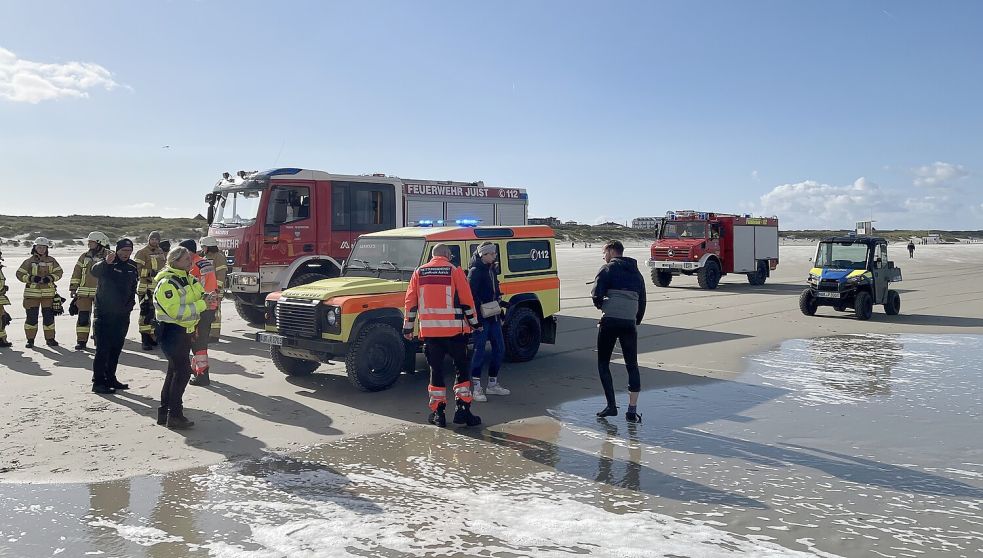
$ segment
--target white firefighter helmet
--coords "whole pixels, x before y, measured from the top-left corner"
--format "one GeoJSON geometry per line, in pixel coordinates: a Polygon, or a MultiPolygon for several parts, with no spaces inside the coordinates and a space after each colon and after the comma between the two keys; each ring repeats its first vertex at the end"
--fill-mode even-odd
{"type": "Polygon", "coordinates": [[[100,245],[107,248],[110,247],[110,243],[109,239],[107,235],[101,232],[97,231],[93,231],[88,235],[87,240],[96,242],[100,245]]]}
{"type": "Polygon", "coordinates": [[[33,244],[35,246],[40,246],[51,247],[51,242],[48,238],[44,237],[37,237],[33,244]]]}
{"type": "Polygon", "coordinates": [[[211,247],[218,247],[217,239],[211,236],[207,236],[200,239],[199,245],[204,248],[211,247]]]}

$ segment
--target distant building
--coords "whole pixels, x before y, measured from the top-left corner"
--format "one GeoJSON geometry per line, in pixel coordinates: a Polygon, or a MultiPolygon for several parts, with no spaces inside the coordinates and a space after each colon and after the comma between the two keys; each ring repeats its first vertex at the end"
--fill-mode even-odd
{"type": "Polygon", "coordinates": [[[581,224],[576,221],[572,220],[568,221],[567,221],[563,224],[567,225],[574,226],[581,224]]]}
{"type": "Polygon", "coordinates": [[[928,234],[923,240],[922,244],[943,244],[942,236],[939,234],[928,234]]]}
{"type": "Polygon", "coordinates": [[[536,217],[532,217],[527,220],[530,225],[538,225],[557,226],[562,224],[561,220],[555,217],[548,217],[540,218],[536,217]]]}
{"type": "Polygon", "coordinates": [[[661,219],[656,217],[639,217],[632,220],[631,224],[631,228],[638,229],[657,229],[659,225],[661,219]]]}
{"type": "Polygon", "coordinates": [[[613,222],[605,222],[607,223],[602,223],[597,225],[593,225],[596,227],[609,228],[628,228],[624,225],[619,223],[613,222]]]}

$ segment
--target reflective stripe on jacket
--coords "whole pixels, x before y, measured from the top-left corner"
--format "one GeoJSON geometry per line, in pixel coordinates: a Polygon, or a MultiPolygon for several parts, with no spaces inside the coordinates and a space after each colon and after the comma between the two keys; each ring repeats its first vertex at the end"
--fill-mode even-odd
{"type": "Polygon", "coordinates": [[[165,267],[155,278],[154,299],[154,306],[156,313],[156,319],[160,322],[171,323],[184,327],[188,333],[194,332],[196,326],[199,321],[201,312],[207,308],[204,289],[198,280],[184,271],[169,267],[165,267]]]}
{"type": "Polygon", "coordinates": [[[417,322],[419,326],[419,337],[423,339],[434,337],[450,337],[468,333],[478,325],[474,302],[466,276],[462,270],[450,263],[447,258],[437,256],[413,272],[404,301],[404,333],[412,332],[417,322]]]}
{"type": "Polygon", "coordinates": [[[104,259],[106,252],[101,248],[94,254],[89,251],[82,254],[76,263],[70,283],[70,291],[81,297],[94,297],[97,291],[98,285],[98,279],[91,272],[92,268],[94,264],[104,259]]]}
{"type": "Polygon", "coordinates": [[[24,299],[37,299],[54,298],[56,290],[55,282],[62,278],[63,270],[55,259],[47,255],[43,256],[33,255],[22,263],[16,274],[18,280],[26,284],[24,295],[24,299]],[[51,280],[47,283],[33,281],[34,277],[47,277],[51,280]]]}

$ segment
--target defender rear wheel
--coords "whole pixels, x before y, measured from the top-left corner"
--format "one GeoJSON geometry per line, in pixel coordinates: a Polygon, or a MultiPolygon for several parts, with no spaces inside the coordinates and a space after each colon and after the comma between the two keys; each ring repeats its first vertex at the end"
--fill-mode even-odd
{"type": "Polygon", "coordinates": [[[277,369],[289,376],[299,377],[311,375],[320,366],[319,362],[305,360],[287,356],[282,354],[278,346],[271,346],[270,350],[271,358],[277,369]]]}
{"type": "Polygon", "coordinates": [[[818,308],[818,304],[816,298],[813,294],[811,289],[806,289],[800,294],[799,301],[799,306],[800,310],[805,316],[814,316],[818,308]]]}
{"type": "Polygon", "coordinates": [[[372,323],[363,327],[347,353],[345,361],[347,375],[354,386],[363,391],[380,391],[388,388],[396,382],[403,368],[405,353],[404,340],[394,327],[386,323],[372,323]]]}
{"type": "Polygon", "coordinates": [[[719,263],[715,260],[712,259],[707,262],[705,266],[699,269],[697,273],[698,282],[701,288],[711,290],[717,288],[721,275],[721,271],[719,263]]]}
{"type": "Polygon", "coordinates": [[[671,272],[663,271],[653,270],[651,274],[652,279],[653,283],[660,287],[668,287],[671,282],[673,277],[671,272]]]}
{"type": "Polygon", "coordinates": [[[886,314],[889,315],[898,315],[901,307],[901,301],[899,293],[893,290],[889,290],[887,294],[886,300],[883,306],[886,314]]]}
{"type": "Polygon", "coordinates": [[[855,316],[860,320],[868,320],[872,317],[873,307],[873,300],[869,292],[865,291],[862,291],[856,294],[854,302],[854,308],[855,316]]]}
{"type": "Polygon", "coordinates": [[[511,362],[525,362],[534,358],[538,351],[541,342],[542,332],[541,322],[537,313],[528,307],[522,306],[510,312],[504,325],[503,331],[506,349],[506,359],[511,362]]]}

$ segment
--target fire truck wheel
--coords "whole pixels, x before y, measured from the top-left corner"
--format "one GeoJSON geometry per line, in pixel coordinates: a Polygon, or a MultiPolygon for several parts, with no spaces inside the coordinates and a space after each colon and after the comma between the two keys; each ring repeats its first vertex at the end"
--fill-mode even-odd
{"type": "Polygon", "coordinates": [[[901,306],[901,301],[899,293],[893,290],[888,290],[887,297],[884,306],[885,313],[888,315],[895,315],[899,314],[901,306]]]}
{"type": "Polygon", "coordinates": [[[288,288],[290,288],[315,282],[320,280],[330,278],[324,274],[310,272],[312,273],[305,273],[292,277],[288,284],[288,288]]]}
{"type": "Polygon", "coordinates": [[[526,306],[521,306],[510,312],[504,325],[504,334],[507,360],[511,362],[524,362],[533,359],[537,353],[540,345],[542,332],[540,319],[535,311],[526,306]]]}
{"type": "Polygon", "coordinates": [[[801,294],[799,298],[799,308],[802,313],[807,316],[812,316],[816,313],[818,306],[817,300],[810,289],[805,289],[801,294]]]}
{"type": "Polygon", "coordinates": [[[719,263],[715,259],[710,259],[697,273],[698,283],[701,288],[711,290],[717,288],[721,275],[719,263]]]}
{"type": "Polygon", "coordinates": [[[651,275],[653,283],[660,287],[668,287],[672,280],[672,273],[663,271],[653,270],[651,275]]]}
{"type": "Polygon", "coordinates": [[[271,346],[271,358],[277,369],[289,376],[309,376],[320,366],[320,362],[311,361],[290,357],[282,354],[277,346],[271,346]]]}
{"type": "Polygon", "coordinates": [[[747,274],[749,285],[756,286],[764,285],[768,276],[768,263],[762,260],[758,262],[756,272],[747,274]]]}
{"type": "Polygon", "coordinates": [[[871,318],[873,309],[873,301],[871,295],[866,291],[861,291],[856,294],[854,301],[854,306],[855,316],[860,320],[868,320],[871,318]]]}
{"type": "Polygon", "coordinates": [[[241,300],[235,299],[235,308],[239,316],[249,324],[258,325],[262,325],[265,321],[265,312],[264,308],[258,307],[241,300]]]}
{"type": "Polygon", "coordinates": [[[403,339],[393,326],[382,322],[368,324],[362,328],[347,354],[345,360],[347,375],[354,386],[363,391],[379,391],[389,388],[397,381],[404,364],[405,350],[403,339]]]}

